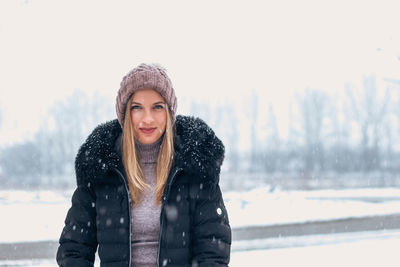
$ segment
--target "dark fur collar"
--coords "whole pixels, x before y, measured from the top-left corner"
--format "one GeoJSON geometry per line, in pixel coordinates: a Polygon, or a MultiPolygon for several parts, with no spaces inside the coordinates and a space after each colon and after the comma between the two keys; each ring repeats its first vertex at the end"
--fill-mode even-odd
{"type": "MultiPolygon", "coordinates": [[[[210,179],[218,182],[220,168],[224,159],[224,146],[211,128],[201,119],[190,116],[177,115],[174,127],[174,146],[175,150],[174,161],[174,167],[182,168],[188,173],[199,179],[210,179]]],[[[80,148],[76,157],[75,165],[77,180],[77,184],[85,184],[100,178],[109,170],[122,166],[122,161],[120,156],[116,149],[116,142],[122,131],[117,119],[101,124],[94,129],[85,142],[80,148]]]]}

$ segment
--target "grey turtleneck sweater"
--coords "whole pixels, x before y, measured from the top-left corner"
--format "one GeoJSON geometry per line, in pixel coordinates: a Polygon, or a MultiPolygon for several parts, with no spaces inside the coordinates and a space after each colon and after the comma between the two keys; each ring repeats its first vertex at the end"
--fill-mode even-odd
{"type": "Polygon", "coordinates": [[[132,266],[151,267],[157,266],[157,261],[160,227],[160,206],[155,203],[156,168],[157,164],[157,159],[162,139],[161,138],[153,144],[143,144],[136,142],[136,148],[138,149],[140,162],[145,178],[146,182],[150,187],[144,191],[140,203],[134,204],[131,208],[131,252],[132,266]]]}

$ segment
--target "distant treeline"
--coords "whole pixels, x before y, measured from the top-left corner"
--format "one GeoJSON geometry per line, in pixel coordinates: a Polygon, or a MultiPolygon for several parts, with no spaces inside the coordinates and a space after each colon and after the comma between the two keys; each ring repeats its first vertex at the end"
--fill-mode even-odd
{"type": "MultiPolygon", "coordinates": [[[[315,89],[307,89],[293,97],[292,105],[289,105],[288,136],[283,139],[279,133],[273,103],[265,103],[255,92],[239,107],[226,103],[212,106],[206,102],[199,103],[193,100],[190,104],[190,114],[201,117],[212,127],[225,144],[226,152],[223,171],[229,173],[235,172],[282,173],[298,173],[298,178],[303,178],[307,174],[327,172],[341,174],[358,172],[365,173],[383,173],[394,177],[400,172],[400,140],[399,136],[400,114],[400,82],[391,80],[387,88],[378,90],[374,76],[363,77],[363,87],[357,90],[349,87],[341,98],[315,89]],[[244,149],[238,146],[242,135],[249,136],[249,146],[244,149]]],[[[82,91],[77,90],[62,102],[55,103],[37,134],[30,140],[3,148],[0,152],[0,181],[3,185],[20,186],[48,185],[53,186],[71,186],[75,185],[74,174],[74,158],[80,145],[92,129],[99,123],[115,117],[112,102],[98,96],[90,97],[82,91]]]]}

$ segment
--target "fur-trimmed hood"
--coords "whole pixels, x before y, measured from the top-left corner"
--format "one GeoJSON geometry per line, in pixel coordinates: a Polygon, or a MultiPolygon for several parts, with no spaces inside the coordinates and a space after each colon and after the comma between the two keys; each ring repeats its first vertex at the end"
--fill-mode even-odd
{"type": "MultiPolygon", "coordinates": [[[[202,119],[189,116],[177,115],[174,127],[174,147],[175,151],[174,158],[174,166],[181,168],[187,172],[192,174],[199,179],[210,179],[218,182],[219,172],[224,159],[224,145],[211,128],[202,119]]],[[[75,164],[76,175],[78,184],[86,184],[102,177],[108,171],[122,166],[122,160],[120,155],[116,149],[116,143],[122,132],[121,127],[117,119],[99,125],[92,132],[80,148],[76,157],[75,164]]]]}

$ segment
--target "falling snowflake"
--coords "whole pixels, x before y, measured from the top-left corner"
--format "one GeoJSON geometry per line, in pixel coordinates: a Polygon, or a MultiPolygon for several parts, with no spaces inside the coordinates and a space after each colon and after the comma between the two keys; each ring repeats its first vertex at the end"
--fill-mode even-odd
{"type": "Polygon", "coordinates": [[[217,210],[216,210],[218,215],[222,215],[222,211],[221,208],[218,207],[217,210]]]}

